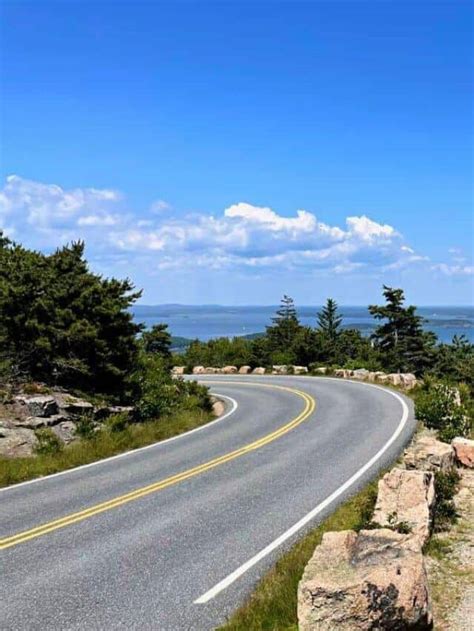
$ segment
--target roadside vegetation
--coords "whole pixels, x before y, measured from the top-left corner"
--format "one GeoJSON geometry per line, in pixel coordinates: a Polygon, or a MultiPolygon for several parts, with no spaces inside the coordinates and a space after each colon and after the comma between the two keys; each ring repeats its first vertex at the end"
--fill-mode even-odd
{"type": "Polygon", "coordinates": [[[316,546],[320,543],[325,532],[346,530],[351,529],[357,531],[369,526],[377,494],[377,482],[373,481],[359,493],[340,506],[334,513],[306,535],[279,559],[271,570],[264,576],[247,602],[235,612],[226,624],[221,627],[219,631],[297,631],[297,588],[304,569],[312,555],[316,546]]]}
{"type": "Polygon", "coordinates": [[[50,428],[36,430],[36,456],[27,458],[0,458],[0,484],[5,485],[69,468],[151,443],[201,425],[212,418],[212,405],[207,388],[196,383],[171,378],[171,337],[164,325],[158,325],[147,331],[133,321],[129,308],[140,296],[129,280],[106,279],[91,272],[84,257],[84,243],[74,243],[48,255],[26,249],[4,237],[0,231],[0,403],[11,401],[15,393],[42,394],[63,389],[92,403],[132,406],[133,415],[114,415],[99,427],[86,415],[77,425],[75,442],[66,446],[50,428]]]}
{"type": "Polygon", "coordinates": [[[150,422],[129,424],[120,414],[108,419],[106,426],[98,432],[94,432],[83,437],[78,441],[64,447],[55,434],[49,429],[38,430],[39,440],[36,457],[12,458],[0,458],[0,487],[55,473],[148,445],[185,432],[207,423],[213,417],[209,412],[196,408],[188,410],[184,409],[150,422]]]}

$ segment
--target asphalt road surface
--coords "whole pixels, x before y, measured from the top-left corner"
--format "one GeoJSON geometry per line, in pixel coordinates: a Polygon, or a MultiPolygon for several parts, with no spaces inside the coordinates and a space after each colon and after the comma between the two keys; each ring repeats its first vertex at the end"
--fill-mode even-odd
{"type": "Polygon", "coordinates": [[[226,396],[227,415],[199,430],[144,449],[33,482],[17,485],[0,491],[0,629],[98,629],[209,630],[223,623],[282,552],[397,455],[415,428],[410,400],[381,387],[335,379],[300,377],[218,376],[200,379],[209,384],[213,392],[226,396]]]}

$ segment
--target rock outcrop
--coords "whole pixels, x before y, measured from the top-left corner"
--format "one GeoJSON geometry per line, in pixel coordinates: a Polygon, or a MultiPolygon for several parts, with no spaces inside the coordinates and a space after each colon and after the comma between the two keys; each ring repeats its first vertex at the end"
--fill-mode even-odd
{"type": "Polygon", "coordinates": [[[0,423],[0,455],[7,457],[21,457],[30,456],[38,442],[34,430],[21,427],[6,427],[4,423],[0,423]]]}
{"type": "Polygon", "coordinates": [[[321,544],[316,549],[305,570],[298,589],[298,618],[300,631],[324,631],[328,630],[349,631],[361,631],[379,629],[432,629],[432,622],[426,573],[420,546],[412,537],[385,529],[362,531],[358,534],[353,531],[331,532],[324,535],[321,544]]]}
{"type": "Polygon", "coordinates": [[[31,394],[21,393],[0,404],[0,456],[13,457],[24,457],[32,455],[38,442],[35,431],[44,428],[50,428],[65,444],[75,440],[77,425],[85,418],[90,419],[96,427],[112,415],[119,414],[126,415],[130,421],[134,419],[134,408],[130,406],[109,406],[104,404],[96,406],[90,402],[72,395],[66,391],[52,391],[47,394],[31,394]]]}
{"type": "Polygon", "coordinates": [[[382,527],[403,528],[408,528],[414,537],[418,539],[421,546],[427,541],[430,535],[435,497],[434,477],[431,472],[400,469],[396,467],[382,477],[378,484],[378,494],[372,522],[382,527]]]}
{"type": "Polygon", "coordinates": [[[446,443],[437,440],[435,436],[431,434],[425,434],[415,439],[409,447],[405,450],[404,457],[405,465],[407,469],[417,469],[427,471],[449,471],[454,465],[454,450],[452,446],[446,443]]]}
{"type": "Polygon", "coordinates": [[[474,440],[469,439],[460,437],[453,438],[452,444],[457,462],[462,466],[470,468],[474,468],[474,440]]]}
{"type": "Polygon", "coordinates": [[[48,417],[58,413],[58,405],[54,397],[47,395],[29,395],[23,394],[15,397],[15,401],[26,409],[29,415],[35,417],[48,417]]]}

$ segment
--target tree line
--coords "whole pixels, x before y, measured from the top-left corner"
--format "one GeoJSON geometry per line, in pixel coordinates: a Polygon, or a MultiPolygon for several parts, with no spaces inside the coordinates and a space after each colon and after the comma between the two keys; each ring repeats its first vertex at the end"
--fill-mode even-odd
{"type": "Polygon", "coordinates": [[[474,387],[474,346],[462,336],[454,338],[452,344],[440,344],[434,334],[424,330],[422,318],[415,307],[405,305],[404,290],[383,286],[383,305],[369,305],[369,311],[379,324],[371,336],[365,336],[358,330],[344,327],[337,303],[331,298],[315,316],[314,326],[302,325],[292,297],[284,296],[276,313],[264,334],[248,339],[242,337],[213,339],[207,342],[193,341],[184,354],[171,356],[171,335],[165,324],[159,324],[146,331],[134,321],[130,308],[141,294],[129,279],[105,278],[90,271],[84,256],[84,242],[79,242],[63,247],[48,255],[27,249],[13,242],[0,232],[0,380],[38,380],[54,385],[101,393],[123,400],[135,400],[145,391],[149,392],[150,380],[155,382],[155,394],[176,391],[167,374],[171,364],[220,366],[229,364],[257,366],[270,366],[275,364],[318,365],[414,373],[418,376],[430,374],[474,387]]]}
{"type": "Polygon", "coordinates": [[[342,327],[343,318],[336,301],[330,298],[315,317],[314,327],[301,324],[293,299],[286,294],[265,333],[252,339],[240,337],[212,339],[207,342],[193,341],[185,353],[174,357],[177,363],[191,366],[195,365],[220,366],[228,364],[258,366],[269,366],[277,364],[355,368],[364,368],[389,372],[410,372],[420,376],[427,374],[469,384],[470,388],[474,388],[474,346],[463,336],[455,336],[451,344],[441,344],[434,333],[423,328],[424,319],[418,314],[416,306],[406,305],[403,290],[383,285],[384,304],[378,305],[369,305],[368,310],[378,323],[372,335],[366,337],[357,329],[342,327]]]}

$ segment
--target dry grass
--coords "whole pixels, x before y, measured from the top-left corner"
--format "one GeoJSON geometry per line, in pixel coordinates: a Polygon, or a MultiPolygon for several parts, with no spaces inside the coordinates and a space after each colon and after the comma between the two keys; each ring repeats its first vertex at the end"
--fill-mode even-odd
{"type": "Polygon", "coordinates": [[[132,424],[122,431],[112,431],[105,429],[99,432],[91,440],[81,440],[66,447],[57,453],[36,455],[38,456],[11,459],[7,458],[0,458],[0,487],[58,472],[95,461],[130,450],[138,448],[185,432],[208,422],[214,418],[211,414],[198,410],[186,410],[158,420],[140,424],[132,424]]]}
{"type": "Polygon", "coordinates": [[[377,494],[377,481],[371,483],[363,490],[341,506],[321,524],[310,532],[279,559],[275,565],[259,583],[249,599],[230,619],[225,625],[221,627],[221,631],[297,631],[297,586],[306,565],[325,532],[350,529],[359,530],[367,525],[370,521],[377,494]]]}

